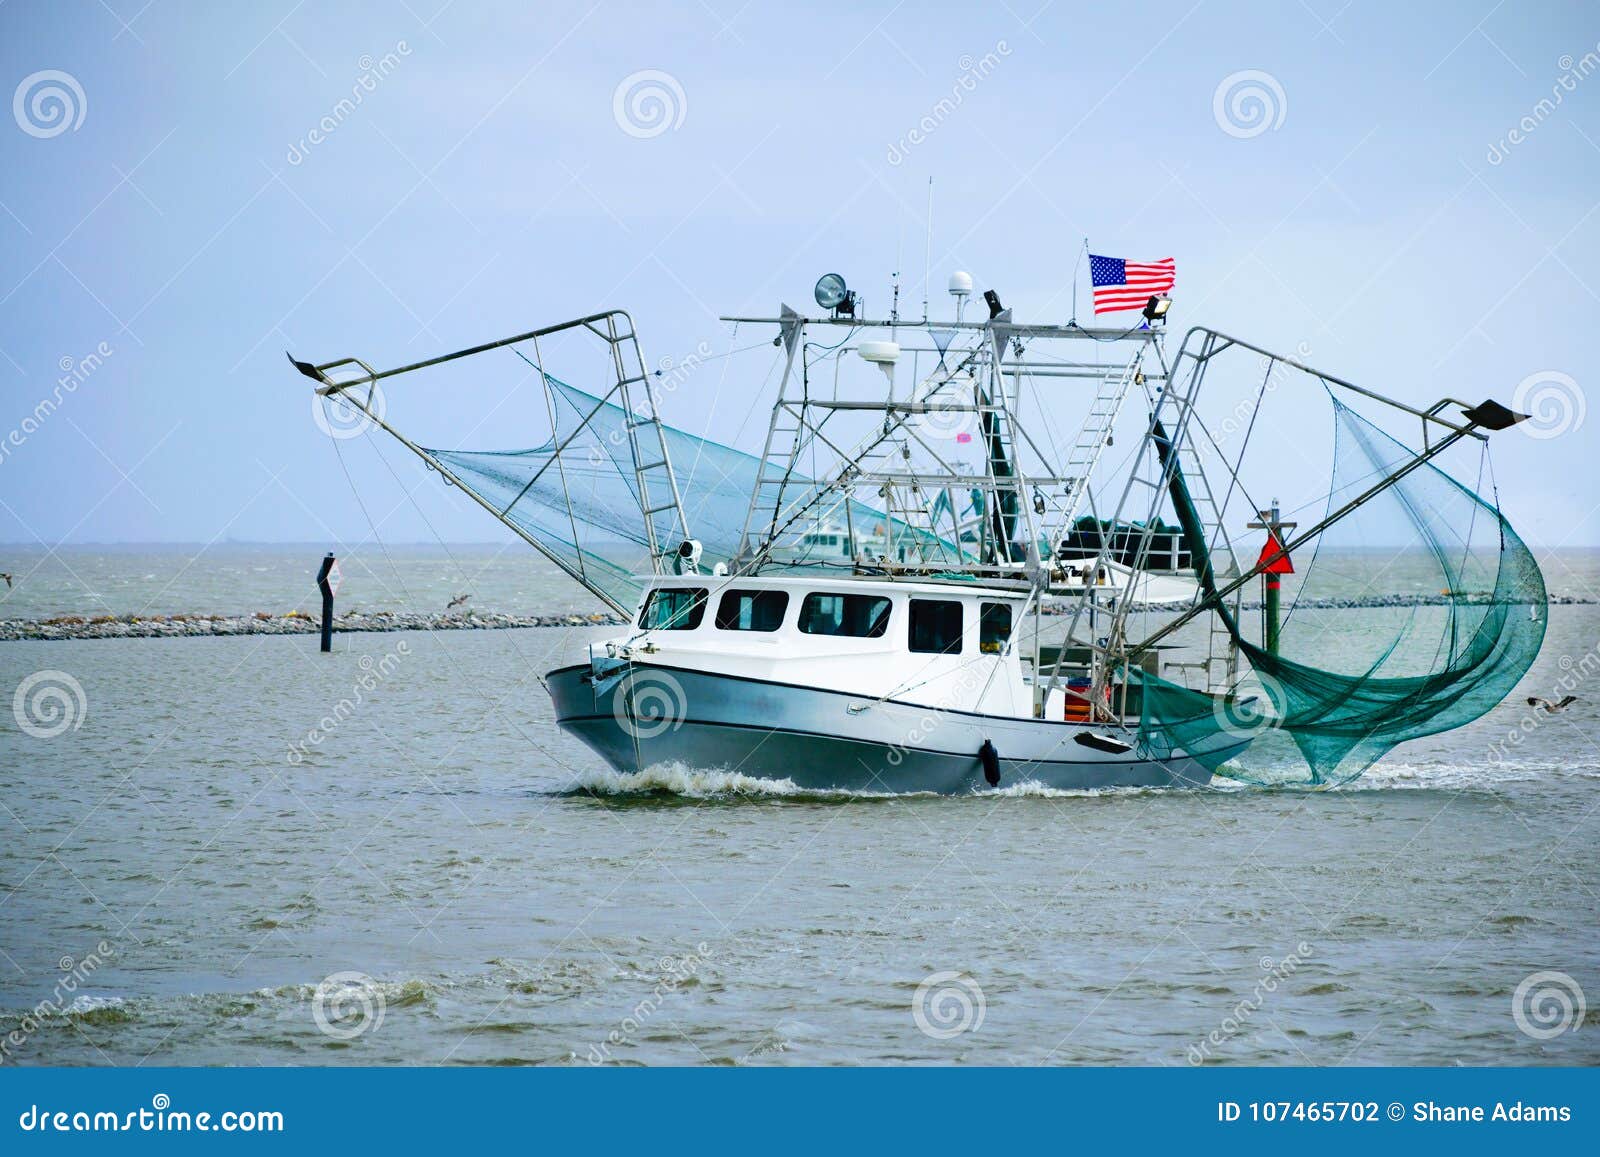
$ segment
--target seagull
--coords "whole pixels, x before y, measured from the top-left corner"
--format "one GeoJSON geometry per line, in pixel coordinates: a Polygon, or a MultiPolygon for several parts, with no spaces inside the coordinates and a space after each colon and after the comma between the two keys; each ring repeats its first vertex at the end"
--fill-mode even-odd
{"type": "Polygon", "coordinates": [[[1529,706],[1535,707],[1552,714],[1563,710],[1571,704],[1577,701],[1577,697],[1570,694],[1555,702],[1538,697],[1528,697],[1526,701],[1529,706]]]}
{"type": "Polygon", "coordinates": [[[472,597],[470,592],[458,595],[447,604],[447,610],[451,610],[462,605],[472,597]]]}
{"type": "Polygon", "coordinates": [[[8,589],[11,589],[13,585],[13,573],[8,573],[0,572],[0,578],[3,578],[8,589]]]}

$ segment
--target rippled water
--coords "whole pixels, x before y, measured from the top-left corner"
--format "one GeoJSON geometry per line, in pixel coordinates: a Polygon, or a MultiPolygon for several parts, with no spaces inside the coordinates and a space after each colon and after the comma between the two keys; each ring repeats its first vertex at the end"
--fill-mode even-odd
{"type": "MultiPolygon", "coordinates": [[[[966,799],[809,794],[720,773],[668,767],[642,780],[614,775],[554,729],[539,673],[578,654],[590,631],[536,630],[340,636],[338,653],[321,657],[311,636],[0,644],[0,692],[42,669],[69,672],[85,691],[80,725],[50,739],[22,735],[0,709],[0,1030],[5,1059],[25,1063],[869,1063],[1600,1063],[1600,688],[1492,758],[1489,749],[1526,714],[1518,698],[1470,728],[1403,747],[1352,787],[1333,792],[1050,792],[1025,784],[966,799]],[[1536,977],[1514,1016],[1518,985],[1541,971],[1566,974],[1591,1009],[1578,1029],[1541,1039],[1567,982],[1536,977]],[[360,686],[360,702],[342,719],[329,713],[360,686]]],[[[170,553],[87,552],[39,567],[0,614],[83,613],[68,568],[115,611],[176,610],[288,609],[317,555],[243,548],[190,566],[170,553]]],[[[474,605],[511,611],[585,605],[517,555],[482,552],[474,605]]],[[[1524,689],[1544,695],[1600,641],[1600,607],[1553,607],[1545,652],[1524,689]]],[[[398,609],[459,586],[458,562],[418,552],[385,577],[394,595],[350,594],[398,609]]],[[[1549,567],[1552,590],[1596,595],[1600,570],[1587,553],[1549,567]]]]}

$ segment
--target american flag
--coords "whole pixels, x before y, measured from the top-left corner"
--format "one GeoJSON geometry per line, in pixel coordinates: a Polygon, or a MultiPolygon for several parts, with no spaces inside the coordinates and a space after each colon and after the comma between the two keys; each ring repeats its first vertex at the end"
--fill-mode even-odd
{"type": "Polygon", "coordinates": [[[1095,314],[1130,309],[1143,309],[1150,297],[1170,292],[1175,280],[1175,259],[1167,258],[1152,262],[1136,262],[1090,254],[1095,314]]]}

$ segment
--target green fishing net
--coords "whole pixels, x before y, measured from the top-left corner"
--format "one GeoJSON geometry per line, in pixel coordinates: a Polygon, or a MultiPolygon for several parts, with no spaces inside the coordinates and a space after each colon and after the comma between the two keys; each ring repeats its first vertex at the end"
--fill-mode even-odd
{"type": "MultiPolygon", "coordinates": [[[[1277,654],[1267,652],[1224,607],[1218,607],[1250,670],[1227,695],[1211,696],[1150,675],[1142,676],[1141,746],[1157,755],[1214,744],[1231,736],[1250,741],[1250,749],[1223,772],[1251,783],[1331,785],[1350,781],[1399,743],[1459,727],[1501,703],[1528,670],[1543,643],[1547,592],[1534,556],[1492,503],[1427,462],[1320,534],[1310,561],[1296,560],[1300,573],[1284,583],[1288,606],[1277,654]],[[1285,737],[1304,759],[1289,765],[1281,757],[1285,737]]],[[[1416,457],[1413,452],[1334,398],[1335,460],[1327,511],[1335,511],[1416,457]]],[[[1191,542],[1203,541],[1181,471],[1172,485],[1173,504],[1191,542]]],[[[1217,590],[1208,559],[1196,559],[1205,595],[1217,590]]]]}

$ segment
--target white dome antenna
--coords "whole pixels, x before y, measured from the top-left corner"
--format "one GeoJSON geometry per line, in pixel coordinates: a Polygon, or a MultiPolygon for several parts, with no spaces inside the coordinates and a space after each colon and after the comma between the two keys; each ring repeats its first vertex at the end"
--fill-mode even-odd
{"type": "Polygon", "coordinates": [[[963,271],[957,271],[951,274],[948,283],[948,292],[956,299],[956,313],[958,323],[962,318],[966,302],[972,293],[974,285],[971,275],[963,271]]]}
{"type": "Polygon", "coordinates": [[[862,341],[857,348],[858,355],[865,361],[878,366],[889,380],[892,389],[895,365],[900,357],[901,350],[898,342],[882,340],[862,341]]]}

